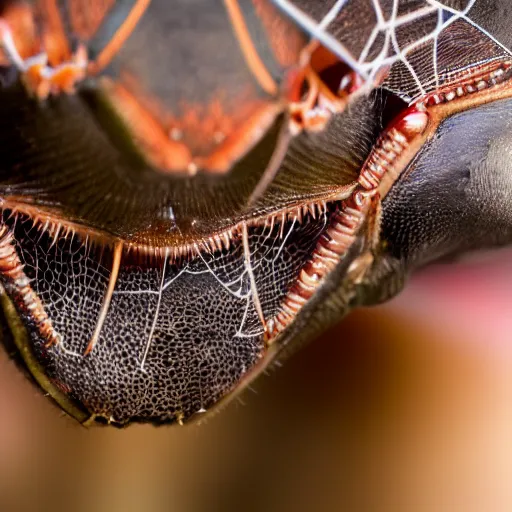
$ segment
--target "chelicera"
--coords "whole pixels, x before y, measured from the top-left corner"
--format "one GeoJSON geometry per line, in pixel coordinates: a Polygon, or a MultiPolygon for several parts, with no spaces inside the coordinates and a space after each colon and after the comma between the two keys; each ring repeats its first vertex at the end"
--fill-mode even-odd
{"type": "MultiPolygon", "coordinates": [[[[70,0],[64,3],[4,1],[0,29],[2,48],[2,117],[11,119],[12,131],[0,128],[5,145],[0,158],[0,280],[5,291],[4,306],[14,341],[34,378],[68,412],[82,422],[97,419],[122,426],[131,421],[182,422],[208,410],[236,392],[289,349],[360,304],[376,303],[397,293],[409,271],[439,256],[508,242],[512,229],[498,207],[482,222],[471,206],[459,212],[466,189],[487,206],[489,187],[472,186],[477,174],[462,153],[452,159],[461,173],[424,175],[429,155],[446,155],[439,133],[457,132],[467,112],[507,108],[512,94],[512,58],[495,19],[482,18],[495,28],[494,38],[467,15],[479,2],[461,6],[431,0],[425,8],[406,2],[321,2],[270,0],[202,2],[206,14],[199,18],[191,3],[176,0],[172,13],[164,0],[92,3],[70,0]],[[434,220],[425,231],[420,224],[423,209],[437,203],[435,184],[443,182],[446,198],[439,202],[439,216],[454,219],[451,228],[435,221],[436,211],[428,210],[434,220]],[[474,215],[479,236],[457,239],[459,222],[474,215]],[[486,55],[473,56],[462,37],[471,37],[486,55]],[[432,47],[436,49],[432,73],[422,64],[432,47]],[[187,26],[192,18],[198,25],[194,34],[187,26]]],[[[496,133],[474,145],[484,163],[496,133]]]]}

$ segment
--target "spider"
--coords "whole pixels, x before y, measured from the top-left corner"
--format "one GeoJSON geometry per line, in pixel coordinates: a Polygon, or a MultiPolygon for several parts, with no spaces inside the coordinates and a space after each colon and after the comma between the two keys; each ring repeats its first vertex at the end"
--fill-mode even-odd
{"type": "Polygon", "coordinates": [[[224,404],[261,372],[357,306],[380,303],[398,294],[412,271],[440,258],[452,258],[465,252],[508,244],[512,239],[512,180],[509,172],[512,94],[511,11],[506,0],[223,0],[93,0],[3,0],[0,10],[0,209],[0,278],[4,321],[11,332],[4,342],[15,346],[30,375],[61,408],[85,425],[97,421],[122,426],[134,421],[182,424],[224,404]]]}

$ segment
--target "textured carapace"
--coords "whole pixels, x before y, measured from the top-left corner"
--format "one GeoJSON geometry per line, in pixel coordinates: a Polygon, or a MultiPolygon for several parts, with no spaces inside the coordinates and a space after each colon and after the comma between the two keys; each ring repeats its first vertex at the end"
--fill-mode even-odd
{"type": "Polygon", "coordinates": [[[508,0],[223,0],[8,0],[0,3],[0,209],[0,280],[5,291],[3,304],[14,341],[35,380],[67,411],[82,422],[95,417],[120,426],[131,421],[182,422],[234,394],[275,359],[361,303],[372,304],[398,293],[409,271],[436,258],[512,241],[511,181],[507,166],[512,96],[512,39],[505,20],[512,21],[508,0]]]}

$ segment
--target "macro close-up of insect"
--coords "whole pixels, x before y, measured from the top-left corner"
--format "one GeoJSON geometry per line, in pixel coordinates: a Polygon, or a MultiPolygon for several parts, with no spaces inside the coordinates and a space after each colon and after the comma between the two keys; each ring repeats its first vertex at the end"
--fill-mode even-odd
{"type": "Polygon", "coordinates": [[[0,275],[4,345],[44,393],[81,424],[180,423],[198,419],[236,395],[264,371],[358,307],[379,304],[399,294],[414,271],[432,262],[452,260],[472,251],[509,245],[512,240],[512,3],[508,0],[6,0],[0,3],[0,209],[0,275]]]}

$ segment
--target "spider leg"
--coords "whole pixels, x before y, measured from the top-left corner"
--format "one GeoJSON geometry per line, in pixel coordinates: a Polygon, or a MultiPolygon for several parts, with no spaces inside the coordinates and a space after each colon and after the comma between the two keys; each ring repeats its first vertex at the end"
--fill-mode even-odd
{"type": "Polygon", "coordinates": [[[42,100],[46,99],[50,94],[57,95],[63,93],[69,94],[74,92],[76,84],[85,78],[88,62],[86,47],[80,45],[69,61],[65,62],[53,67],[49,65],[47,52],[42,52],[25,59],[21,56],[16,45],[11,29],[6,21],[0,18],[0,46],[4,51],[8,59],[20,74],[21,80],[30,94],[42,100]]]}
{"type": "Polygon", "coordinates": [[[46,347],[50,347],[56,345],[60,342],[60,336],[54,329],[41,301],[32,287],[29,279],[25,273],[23,264],[20,259],[16,250],[14,237],[10,228],[6,225],[2,223],[0,226],[0,283],[7,292],[13,301],[19,313],[26,317],[30,323],[34,325],[41,338],[46,343],[46,347]]]}

